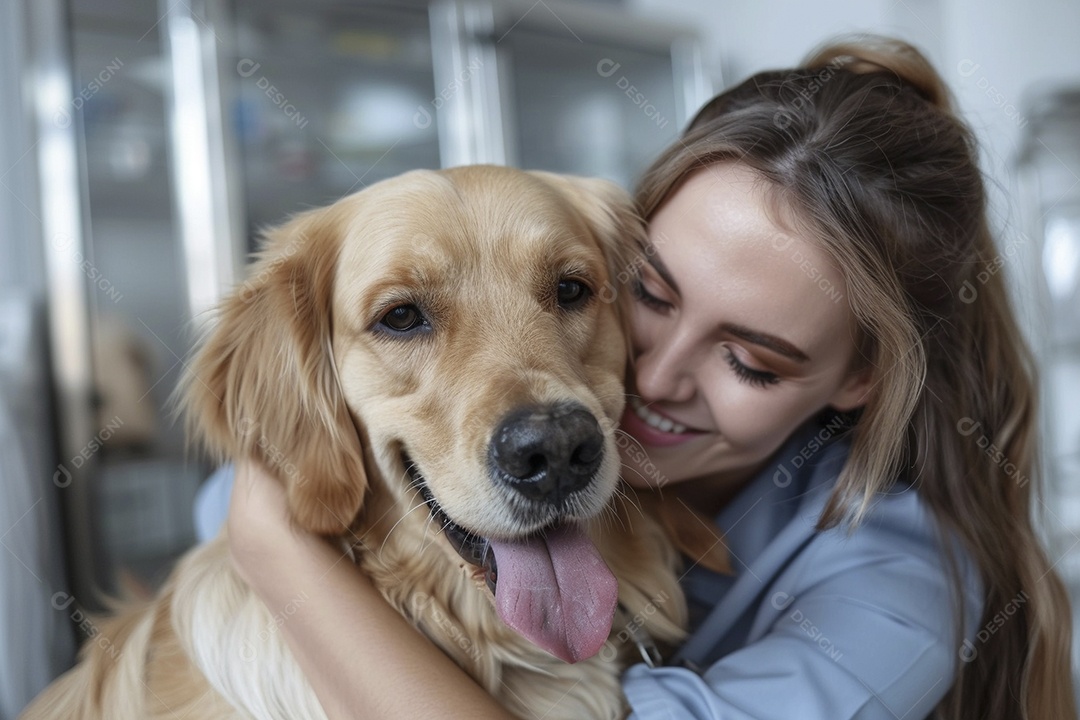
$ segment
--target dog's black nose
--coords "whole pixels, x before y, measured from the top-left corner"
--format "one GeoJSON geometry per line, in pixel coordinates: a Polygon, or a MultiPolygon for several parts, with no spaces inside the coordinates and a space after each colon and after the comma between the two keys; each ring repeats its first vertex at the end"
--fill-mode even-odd
{"type": "Polygon", "coordinates": [[[585,487],[592,479],[603,459],[603,434],[595,416],[584,407],[574,404],[561,404],[551,406],[522,408],[509,413],[496,428],[490,445],[489,454],[496,480],[512,488],[532,500],[558,505],[569,494],[585,487]]]}

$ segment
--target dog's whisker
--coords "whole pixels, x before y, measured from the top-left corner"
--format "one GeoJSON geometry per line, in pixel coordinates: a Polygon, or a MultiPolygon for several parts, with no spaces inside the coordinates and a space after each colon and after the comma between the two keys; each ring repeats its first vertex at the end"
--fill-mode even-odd
{"type": "Polygon", "coordinates": [[[596,521],[604,531],[614,525],[617,520],[621,525],[621,520],[614,508],[613,503],[608,503],[596,517],[596,521]]]}
{"type": "MultiPolygon", "coordinates": [[[[644,481],[646,480],[646,476],[636,469],[631,467],[624,466],[623,467],[627,470],[633,473],[644,481]]],[[[623,484],[629,484],[624,482],[623,484]]]]}
{"type": "Polygon", "coordinates": [[[423,531],[417,551],[417,555],[422,555],[430,544],[436,541],[436,535],[441,529],[432,533],[432,528],[436,522],[434,516],[429,513],[425,521],[423,531]]]}
{"type": "Polygon", "coordinates": [[[616,510],[615,505],[616,501],[624,506],[629,500],[621,490],[617,489],[615,494],[609,504],[605,506],[604,510],[601,517],[605,517],[610,515],[614,522],[618,523],[621,530],[625,531],[629,530],[621,514],[616,510]]]}
{"type": "Polygon", "coordinates": [[[624,483],[624,487],[619,487],[618,492],[617,499],[628,504],[640,512],[642,510],[641,506],[636,497],[636,488],[624,483]],[[631,496],[630,492],[634,492],[634,496],[631,496]]]}
{"type": "Polygon", "coordinates": [[[428,534],[435,521],[435,517],[430,513],[425,523],[424,531],[417,554],[423,554],[430,545],[437,541],[438,534],[444,532],[451,522],[448,517],[445,522],[436,532],[428,534]]]}
{"type": "Polygon", "coordinates": [[[424,553],[428,547],[437,541],[437,535],[445,531],[449,524],[449,520],[435,531],[429,534],[429,530],[435,525],[435,517],[429,516],[428,520],[425,526],[424,536],[421,540],[420,546],[417,552],[420,554],[424,553]]]}
{"type": "MultiPolygon", "coordinates": [[[[387,533],[386,538],[388,540],[403,521],[413,512],[423,507],[430,507],[430,502],[423,499],[420,503],[408,509],[394,524],[387,533]]],[[[407,470],[406,470],[401,479],[408,489],[418,491],[420,484],[412,480],[407,470]]],[[[383,560],[382,551],[390,543],[384,542],[380,547],[378,557],[381,563],[383,560]]],[[[429,514],[428,523],[430,525],[431,519],[429,514]]],[[[425,526],[425,537],[428,529],[425,526]]]]}
{"type": "Polygon", "coordinates": [[[628,504],[635,509],[639,514],[642,514],[640,507],[621,490],[612,499],[609,509],[612,516],[618,523],[621,530],[626,531],[631,530],[622,516],[615,508],[615,503],[619,503],[619,506],[624,512],[628,512],[626,508],[628,504]]]}
{"type": "Polygon", "coordinates": [[[629,506],[641,517],[643,518],[647,515],[640,503],[636,498],[637,489],[625,483],[625,489],[621,490],[615,497],[614,500],[621,503],[624,510],[629,506]],[[634,493],[634,497],[631,497],[630,493],[634,493]]]}

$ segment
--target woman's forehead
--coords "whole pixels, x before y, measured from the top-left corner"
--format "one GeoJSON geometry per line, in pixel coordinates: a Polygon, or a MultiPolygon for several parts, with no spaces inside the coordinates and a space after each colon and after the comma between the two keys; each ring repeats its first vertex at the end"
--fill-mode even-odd
{"type": "Polygon", "coordinates": [[[692,176],[654,216],[650,228],[651,245],[647,254],[654,263],[662,264],[675,281],[687,307],[703,322],[733,322],[752,326],[783,336],[811,353],[811,347],[833,343],[838,332],[848,332],[852,323],[843,277],[820,246],[793,230],[777,225],[774,198],[756,172],[729,163],[692,176]]]}

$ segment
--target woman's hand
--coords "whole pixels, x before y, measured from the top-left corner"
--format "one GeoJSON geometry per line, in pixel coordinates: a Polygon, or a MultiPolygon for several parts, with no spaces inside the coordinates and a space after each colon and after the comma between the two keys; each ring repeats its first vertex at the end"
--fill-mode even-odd
{"type": "Polygon", "coordinates": [[[284,485],[279,481],[257,460],[237,461],[227,523],[227,538],[234,565],[241,577],[265,600],[272,584],[282,580],[282,560],[296,557],[313,543],[323,541],[295,525],[290,518],[284,485]]]}
{"type": "Polygon", "coordinates": [[[508,718],[508,713],[384,600],[368,578],[350,561],[342,561],[342,550],[294,525],[290,517],[284,486],[256,461],[238,462],[227,524],[228,545],[237,570],[274,615],[288,618],[279,629],[330,720],[415,717],[508,718]],[[292,611],[287,616],[278,612],[291,603],[292,611]]]}

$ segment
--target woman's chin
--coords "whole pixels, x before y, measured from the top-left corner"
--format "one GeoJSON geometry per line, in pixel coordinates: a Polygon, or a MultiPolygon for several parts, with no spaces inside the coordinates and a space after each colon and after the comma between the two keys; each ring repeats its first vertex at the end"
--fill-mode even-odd
{"type": "Polygon", "coordinates": [[[718,474],[739,474],[760,461],[756,458],[746,458],[735,450],[722,436],[712,433],[699,433],[687,442],[660,446],[649,445],[631,432],[625,432],[625,427],[618,442],[622,464],[622,479],[632,487],[643,489],[659,489],[664,487],[718,474]]]}
{"type": "Polygon", "coordinates": [[[619,442],[622,466],[621,477],[630,486],[642,489],[658,489],[681,482],[696,476],[696,472],[688,474],[687,470],[697,470],[697,464],[694,459],[696,454],[689,445],[662,446],[658,447],[646,445],[632,436],[623,435],[628,442],[619,442]]]}

